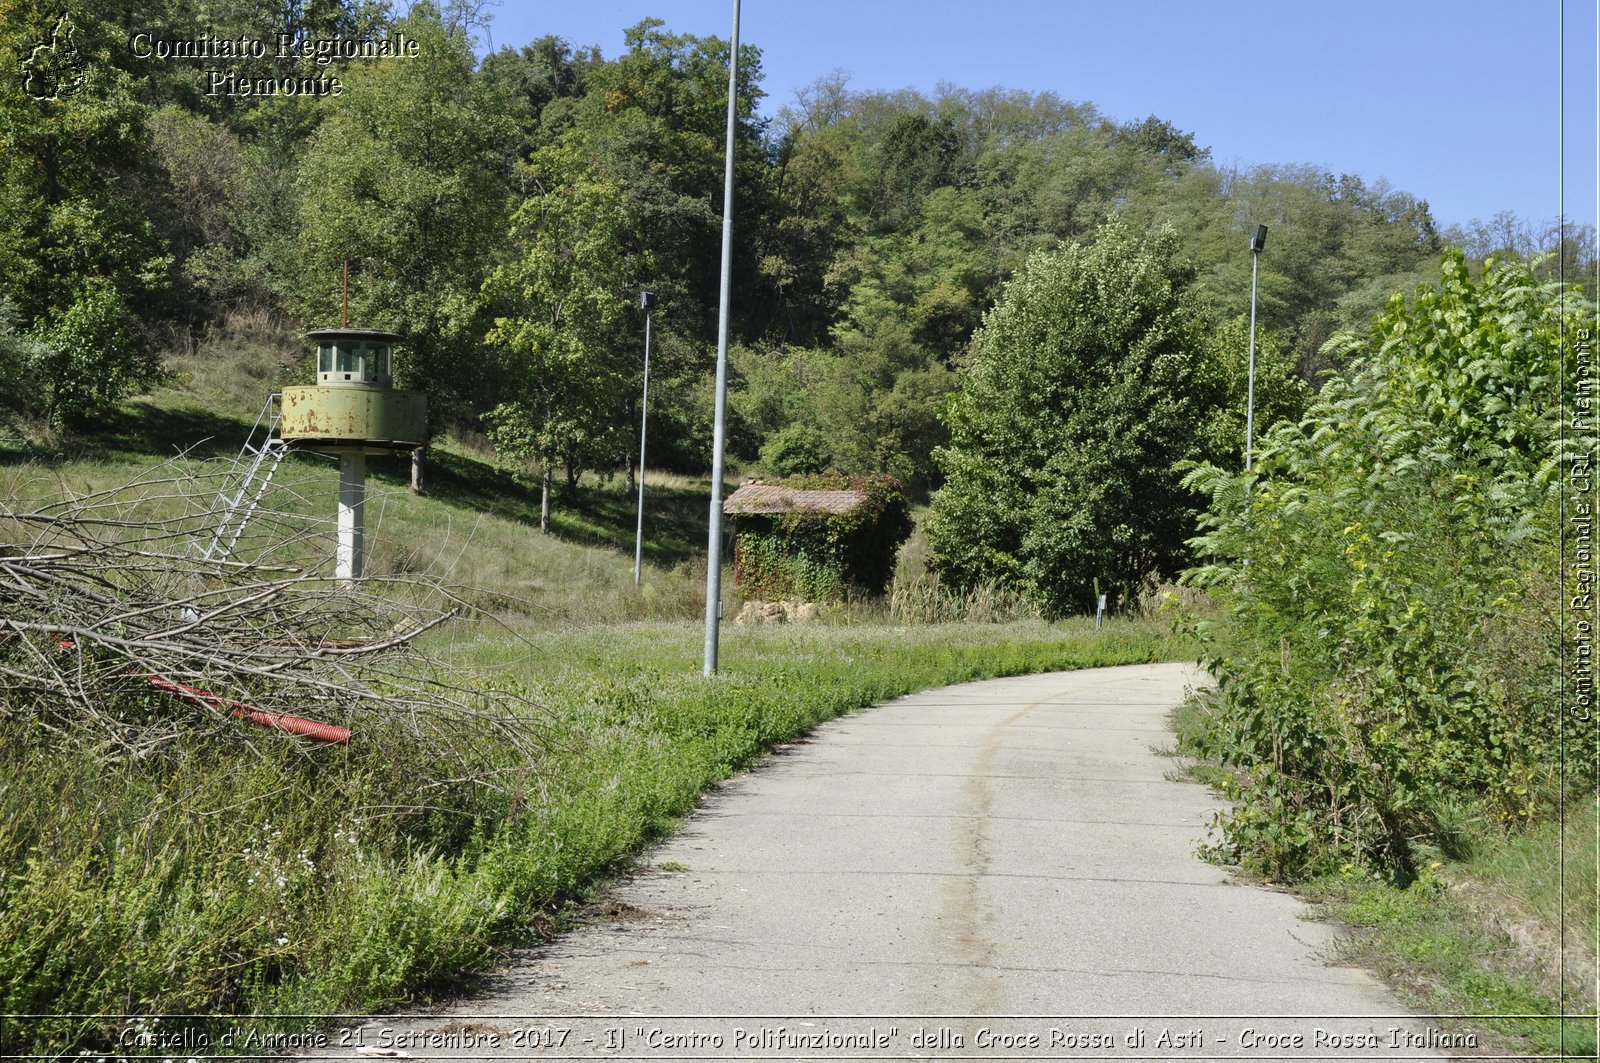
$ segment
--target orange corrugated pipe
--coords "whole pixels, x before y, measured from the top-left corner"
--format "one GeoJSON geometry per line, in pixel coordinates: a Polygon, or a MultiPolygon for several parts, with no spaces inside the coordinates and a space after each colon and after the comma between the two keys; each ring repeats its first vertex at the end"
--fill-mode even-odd
{"type": "Polygon", "coordinates": [[[237,717],[261,726],[277,729],[293,734],[332,744],[347,744],[353,735],[349,729],[300,717],[266,711],[156,675],[149,675],[149,682],[157,688],[215,709],[227,711],[237,717]]]}
{"type": "MultiPolygon", "coordinates": [[[[153,674],[147,677],[150,683],[157,688],[205,705],[211,708],[228,711],[233,715],[258,725],[333,744],[347,744],[353,735],[349,729],[296,716],[268,712],[153,674]]],[[[76,643],[68,639],[58,639],[58,645],[63,651],[76,649],[76,643]]]]}

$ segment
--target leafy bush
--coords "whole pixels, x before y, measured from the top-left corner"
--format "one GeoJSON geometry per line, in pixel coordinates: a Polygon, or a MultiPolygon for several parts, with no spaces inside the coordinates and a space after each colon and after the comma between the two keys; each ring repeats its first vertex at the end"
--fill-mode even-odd
{"type": "Polygon", "coordinates": [[[34,405],[34,396],[37,389],[33,369],[47,353],[42,343],[18,328],[16,310],[10,303],[0,297],[0,410],[23,411],[34,405]]]}
{"type": "Polygon", "coordinates": [[[1213,500],[1196,548],[1210,563],[1188,574],[1230,608],[1226,622],[1208,632],[1209,665],[1220,685],[1208,722],[1189,736],[1192,748],[1224,763],[1226,793],[1238,803],[1222,820],[1223,848],[1253,870],[1288,879],[1356,864],[1405,881],[1413,874],[1413,843],[1439,835],[1460,799],[1482,800],[1506,821],[1527,818],[1554,784],[1560,757],[1560,669],[1558,561],[1562,366],[1577,334],[1578,300],[1536,282],[1525,264],[1495,264],[1475,283],[1459,252],[1445,258],[1441,287],[1419,289],[1411,305],[1397,295],[1366,337],[1337,335],[1329,347],[1349,360],[1348,376],[1330,381],[1300,427],[1282,426],[1265,439],[1253,480],[1206,465],[1187,478],[1213,500]]]}
{"type": "Polygon", "coordinates": [[[34,330],[31,343],[22,340],[11,348],[19,355],[31,355],[22,365],[21,388],[15,388],[24,406],[44,414],[54,425],[73,424],[106,409],[129,394],[156,381],[160,375],[159,361],[136,330],[134,321],[117,292],[107,284],[87,284],[65,310],[51,313],[42,326],[34,330]]]}
{"type": "Polygon", "coordinates": [[[834,466],[834,455],[828,437],[817,429],[804,425],[790,425],[774,434],[761,446],[760,457],[763,466],[777,476],[788,476],[824,473],[834,466]]]}

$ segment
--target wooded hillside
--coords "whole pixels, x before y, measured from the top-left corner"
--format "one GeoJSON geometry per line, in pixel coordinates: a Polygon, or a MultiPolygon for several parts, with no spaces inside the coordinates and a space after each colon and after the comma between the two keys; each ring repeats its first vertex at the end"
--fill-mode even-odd
{"type": "MultiPolygon", "coordinates": [[[[708,465],[710,386],[715,330],[727,41],[677,34],[656,19],[632,27],[617,57],[550,36],[479,58],[473,46],[485,27],[465,5],[415,5],[404,18],[363,0],[283,4],[170,0],[140,8],[88,0],[61,7],[32,0],[0,0],[0,63],[29,75],[0,82],[0,414],[18,425],[72,426],[160,377],[163,352],[185,348],[231,311],[275,312],[299,328],[338,322],[343,262],[350,261],[350,321],[407,335],[402,383],[430,394],[434,431],[487,431],[508,460],[535,469],[621,468],[634,450],[641,355],[640,287],[659,292],[651,457],[666,466],[699,473],[708,465]],[[335,42],[382,44],[349,58],[335,42]]],[[[982,315],[1030,254],[1068,240],[1089,241],[1114,211],[1136,232],[1171,223],[1201,311],[1214,327],[1247,311],[1250,224],[1273,226],[1272,250],[1261,258],[1261,316],[1270,363],[1278,349],[1311,382],[1327,364],[1321,346],[1335,329],[1364,323],[1392,291],[1435,273],[1447,238],[1470,251],[1530,253],[1541,241],[1509,214],[1471,232],[1442,233],[1422,197],[1361,178],[1286,164],[1239,169],[1212,161],[1202,139],[1155,116],[1124,121],[1049,93],[947,88],[936,95],[854,90],[841,75],[825,76],[774,112],[765,110],[759,46],[742,54],[735,229],[733,449],[777,472],[892,472],[924,486],[939,479],[931,453],[949,439],[940,414],[982,315]]],[[[1592,233],[1572,254],[1592,257],[1592,233]]]]}

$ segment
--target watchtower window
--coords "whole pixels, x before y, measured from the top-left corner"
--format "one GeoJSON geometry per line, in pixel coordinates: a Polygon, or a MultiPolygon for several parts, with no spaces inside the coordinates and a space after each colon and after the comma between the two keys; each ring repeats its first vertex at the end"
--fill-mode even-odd
{"type": "Polygon", "coordinates": [[[385,381],[391,377],[391,366],[392,352],[390,347],[386,345],[378,345],[373,348],[370,363],[373,379],[385,381]]]}
{"type": "Polygon", "coordinates": [[[353,345],[340,345],[336,347],[337,354],[335,372],[351,374],[359,372],[359,348],[353,345]]]}
{"type": "Polygon", "coordinates": [[[333,346],[324,344],[319,346],[318,361],[318,369],[319,373],[328,373],[333,371],[333,346]]]}

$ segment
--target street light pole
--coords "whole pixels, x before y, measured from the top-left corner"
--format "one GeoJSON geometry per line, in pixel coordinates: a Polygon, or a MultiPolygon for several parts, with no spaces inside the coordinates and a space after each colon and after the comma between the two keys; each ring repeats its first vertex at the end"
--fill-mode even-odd
{"type": "Polygon", "coordinates": [[[1256,323],[1257,286],[1259,255],[1264,248],[1268,229],[1266,225],[1256,225],[1251,235],[1252,275],[1247,395],[1246,456],[1245,472],[1250,473],[1253,467],[1253,398],[1255,378],[1255,347],[1256,323]]]}
{"type": "Polygon", "coordinates": [[[636,589],[640,586],[642,563],[642,537],[644,501],[646,446],[651,329],[651,319],[656,297],[654,292],[640,291],[640,306],[646,313],[644,352],[643,392],[641,406],[641,433],[638,472],[638,507],[634,577],[636,589]]]}
{"type": "Polygon", "coordinates": [[[731,273],[735,144],[740,1],[734,0],[731,32],[726,126],[725,173],[720,281],[719,315],[710,511],[709,515],[704,675],[712,677],[717,671],[720,615],[723,461],[727,381],[730,283],[731,273]]]}

